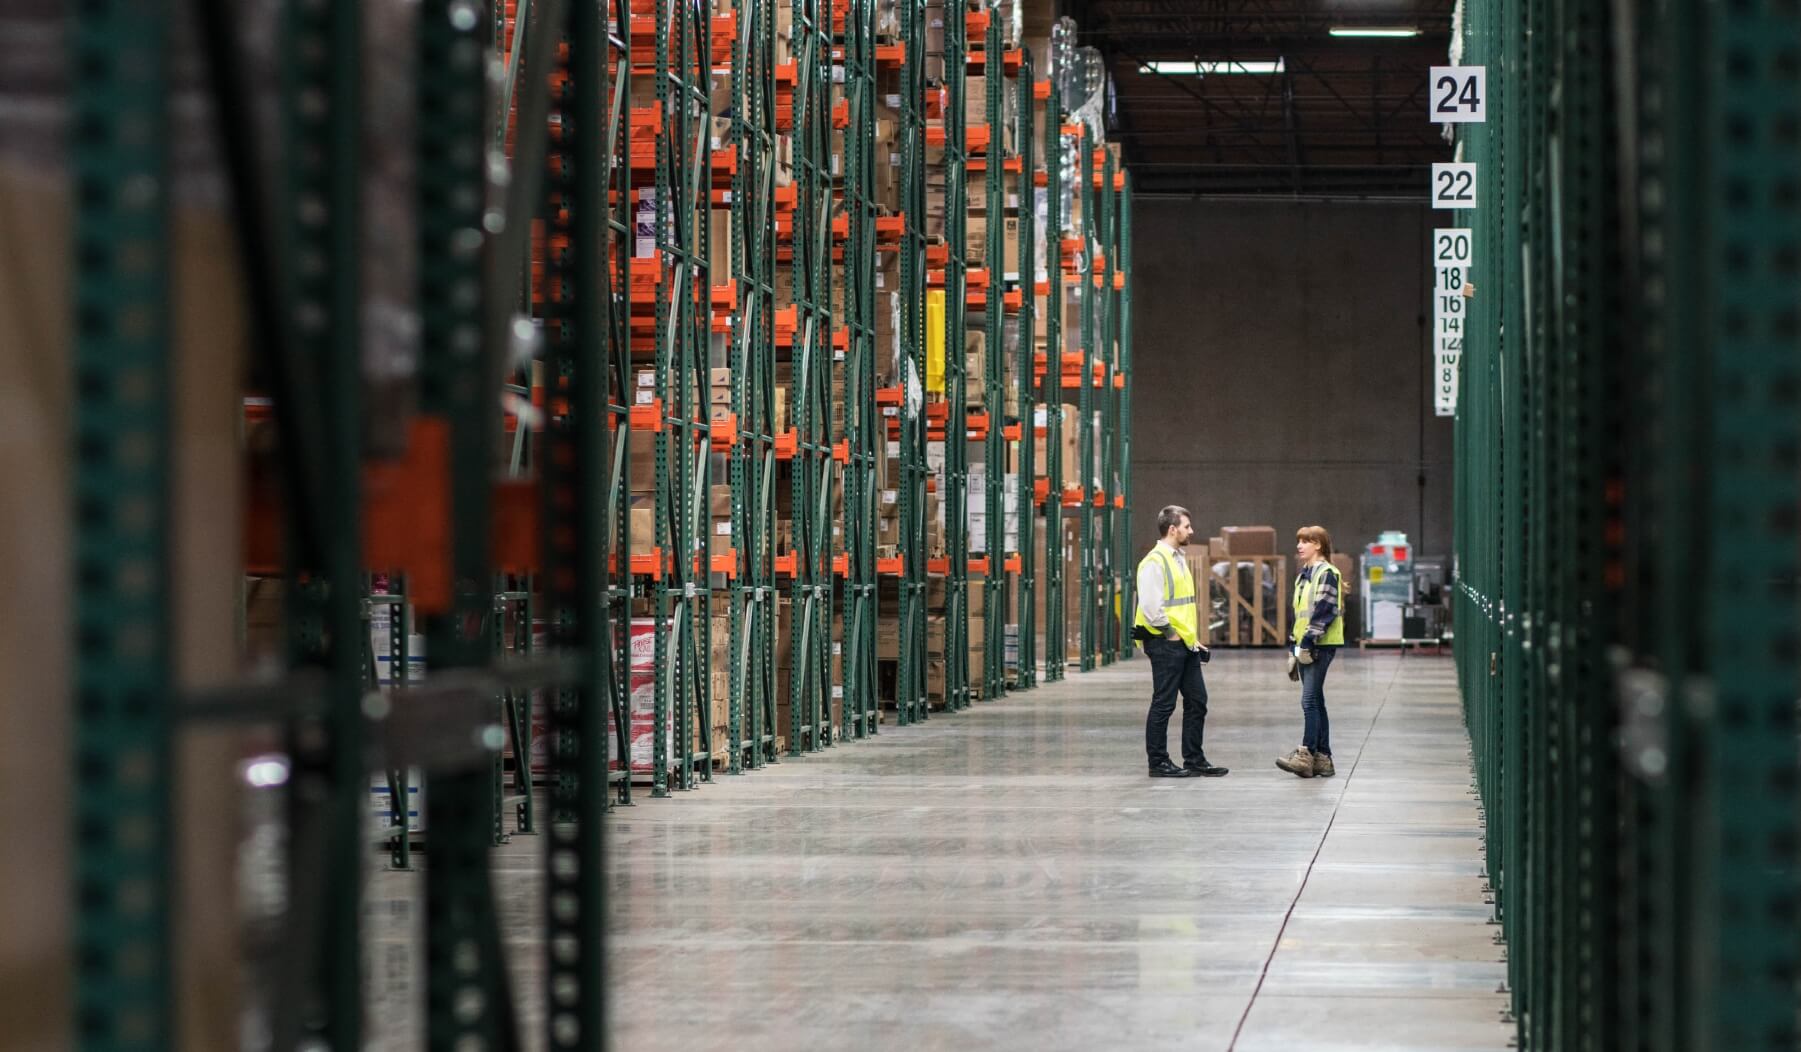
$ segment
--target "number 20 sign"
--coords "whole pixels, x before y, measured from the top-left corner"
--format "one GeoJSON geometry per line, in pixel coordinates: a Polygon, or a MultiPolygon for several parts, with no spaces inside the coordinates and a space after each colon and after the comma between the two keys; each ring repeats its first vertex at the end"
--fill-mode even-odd
{"type": "Polygon", "coordinates": [[[1481,123],[1485,121],[1486,99],[1485,66],[1435,66],[1430,68],[1430,91],[1429,96],[1430,120],[1434,123],[1481,123]]]}

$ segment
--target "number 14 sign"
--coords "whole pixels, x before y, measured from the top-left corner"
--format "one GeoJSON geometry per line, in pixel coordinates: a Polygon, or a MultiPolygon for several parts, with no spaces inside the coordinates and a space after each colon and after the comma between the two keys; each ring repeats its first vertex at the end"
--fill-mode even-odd
{"type": "Polygon", "coordinates": [[[1430,92],[1429,96],[1430,120],[1434,123],[1485,123],[1486,95],[1485,66],[1435,66],[1430,68],[1430,92]]]}

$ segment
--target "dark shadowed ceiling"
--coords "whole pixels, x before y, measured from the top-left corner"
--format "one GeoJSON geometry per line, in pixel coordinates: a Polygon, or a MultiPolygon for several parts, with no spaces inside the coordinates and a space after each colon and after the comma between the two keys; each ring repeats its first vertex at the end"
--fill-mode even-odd
{"type": "Polygon", "coordinates": [[[1139,190],[1146,192],[1326,196],[1425,197],[1430,162],[1450,160],[1451,150],[1426,114],[1428,67],[1447,63],[1453,0],[1061,0],[1080,28],[1079,43],[1097,48],[1105,56],[1115,90],[1111,132],[1122,144],[1139,190]],[[1276,73],[1144,73],[1150,62],[1276,62],[1284,68],[1276,73]],[[1421,31],[1417,38],[1334,37],[1333,28],[1412,27],[1421,31]]]}

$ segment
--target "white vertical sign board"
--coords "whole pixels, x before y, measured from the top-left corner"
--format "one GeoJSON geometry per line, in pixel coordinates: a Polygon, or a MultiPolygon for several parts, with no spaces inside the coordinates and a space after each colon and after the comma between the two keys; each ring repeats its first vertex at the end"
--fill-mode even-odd
{"type": "Polygon", "coordinates": [[[1470,228],[1446,228],[1434,231],[1431,260],[1434,275],[1433,308],[1435,350],[1431,375],[1435,413],[1441,416],[1454,416],[1457,406],[1458,376],[1464,338],[1467,301],[1464,294],[1473,255],[1473,236],[1470,228]]]}
{"type": "Polygon", "coordinates": [[[1431,201],[1433,209],[1472,209],[1477,208],[1476,163],[1432,163],[1431,168],[1431,201]]]}
{"type": "Polygon", "coordinates": [[[1485,123],[1486,101],[1486,71],[1484,66],[1432,66],[1430,70],[1428,107],[1430,120],[1434,123],[1485,123]]]}

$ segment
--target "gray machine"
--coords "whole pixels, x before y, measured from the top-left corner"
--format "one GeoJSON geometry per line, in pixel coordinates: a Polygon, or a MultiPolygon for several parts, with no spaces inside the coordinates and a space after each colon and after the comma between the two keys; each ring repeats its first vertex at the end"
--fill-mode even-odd
{"type": "Polygon", "coordinates": [[[1445,568],[1444,560],[1419,558],[1403,531],[1384,531],[1377,540],[1365,546],[1361,561],[1363,640],[1382,643],[1440,642],[1447,630],[1444,600],[1445,568]]]}
{"type": "Polygon", "coordinates": [[[1402,641],[1407,608],[1413,604],[1413,551],[1405,533],[1397,531],[1384,531],[1377,540],[1366,545],[1360,567],[1364,639],[1376,641],[1402,641]]]}

